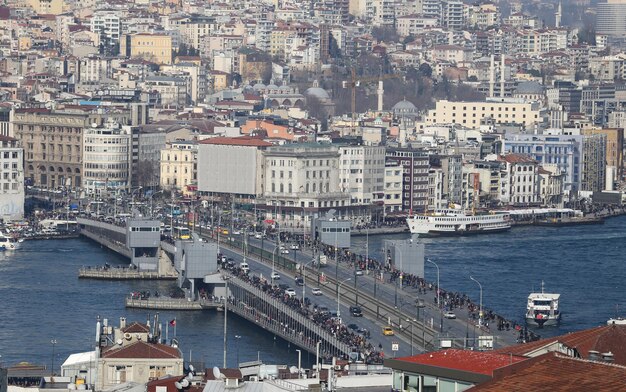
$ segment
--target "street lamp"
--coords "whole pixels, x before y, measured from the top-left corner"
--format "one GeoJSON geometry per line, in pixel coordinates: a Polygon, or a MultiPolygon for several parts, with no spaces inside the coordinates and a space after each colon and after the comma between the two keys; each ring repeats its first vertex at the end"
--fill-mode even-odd
{"type": "Polygon", "coordinates": [[[52,346],[52,350],[51,367],[51,376],[55,375],[54,374],[54,365],[55,347],[56,343],[57,345],[57,341],[56,339],[52,339],[51,342],[52,346]]]}
{"type": "Polygon", "coordinates": [[[346,278],[338,284],[337,299],[337,317],[340,317],[340,288],[342,284],[352,279],[353,278],[346,278]]]}
{"type": "Polygon", "coordinates": [[[239,335],[235,335],[235,337],[237,345],[237,367],[239,367],[240,360],[239,359],[239,341],[241,338],[241,336],[239,335]]]}
{"type": "Polygon", "coordinates": [[[223,276],[225,283],[224,307],[224,314],[225,318],[224,319],[223,342],[223,368],[227,368],[227,325],[228,305],[227,307],[228,301],[228,282],[230,279],[230,277],[223,276]]]}
{"type": "Polygon", "coordinates": [[[163,190],[160,190],[156,192],[151,194],[150,199],[150,218],[153,218],[153,198],[155,195],[163,192],[163,190]]]}
{"type": "Polygon", "coordinates": [[[298,353],[298,378],[300,378],[301,374],[301,350],[299,349],[294,350],[298,353]]]}
{"type": "Polygon", "coordinates": [[[440,292],[440,272],[438,264],[429,259],[426,259],[426,261],[436,266],[437,272],[437,305],[440,311],[440,332],[443,332],[443,311],[441,307],[440,292]]]}
{"type": "Polygon", "coordinates": [[[305,264],[302,268],[302,278],[303,282],[302,291],[302,300],[304,304],[305,293],[306,281],[306,277],[305,275],[307,266],[315,261],[315,259],[312,259],[312,260],[305,264]]]}
{"type": "Polygon", "coordinates": [[[272,253],[272,266],[271,281],[272,285],[274,280],[275,266],[275,260],[276,252],[279,248],[280,246],[281,245],[277,244],[274,249],[272,253]]]}
{"type": "Polygon", "coordinates": [[[470,275],[470,279],[478,284],[480,289],[480,293],[479,310],[479,327],[482,327],[483,317],[483,307],[482,303],[483,291],[481,283],[470,275]]]}

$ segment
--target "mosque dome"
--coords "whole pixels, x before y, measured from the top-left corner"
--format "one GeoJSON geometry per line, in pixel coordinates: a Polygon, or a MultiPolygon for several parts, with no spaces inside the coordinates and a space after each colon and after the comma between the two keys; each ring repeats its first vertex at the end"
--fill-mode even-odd
{"type": "Polygon", "coordinates": [[[320,100],[329,100],[330,96],[327,91],[319,87],[312,87],[307,89],[304,93],[305,96],[312,96],[320,100]]]}
{"type": "Polygon", "coordinates": [[[415,105],[411,102],[406,100],[407,99],[403,99],[403,100],[397,103],[392,107],[392,111],[396,114],[415,114],[417,113],[417,109],[415,105]]]}

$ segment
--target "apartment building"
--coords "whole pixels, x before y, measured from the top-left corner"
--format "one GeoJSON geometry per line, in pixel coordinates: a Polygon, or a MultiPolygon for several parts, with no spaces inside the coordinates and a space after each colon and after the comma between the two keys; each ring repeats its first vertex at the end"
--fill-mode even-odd
{"type": "Polygon", "coordinates": [[[351,197],[351,205],[371,205],[383,201],[384,191],[385,146],[359,146],[339,146],[339,152],[341,156],[339,163],[340,173],[339,179],[342,190],[350,192],[351,197]]]}
{"type": "Polygon", "coordinates": [[[466,127],[474,129],[480,128],[481,120],[486,119],[492,119],[495,124],[518,124],[523,126],[527,129],[531,128],[537,123],[542,121],[539,104],[535,102],[531,103],[518,99],[495,99],[482,102],[461,101],[455,102],[444,100],[440,100],[436,102],[436,108],[429,111],[425,119],[426,125],[441,124],[460,124],[466,127]]]}
{"type": "Polygon", "coordinates": [[[172,64],[172,37],[164,34],[146,33],[139,33],[137,34],[123,34],[120,40],[120,54],[130,58],[141,58],[159,64],[172,64]]]}
{"type": "Polygon", "coordinates": [[[384,214],[386,215],[398,213],[402,211],[402,196],[403,190],[402,185],[403,175],[403,169],[397,161],[389,161],[385,163],[384,186],[384,214]]]}
{"type": "Polygon", "coordinates": [[[505,154],[498,159],[505,164],[505,169],[509,180],[508,185],[508,189],[505,188],[501,190],[500,199],[503,203],[518,206],[524,206],[537,204],[540,202],[539,193],[539,166],[537,161],[523,154],[505,154]]]}
{"type": "Polygon", "coordinates": [[[386,152],[386,163],[396,162],[402,169],[402,209],[404,213],[425,212],[428,204],[429,161],[428,155],[422,150],[417,150],[406,148],[389,148],[386,152]]]}
{"type": "Polygon", "coordinates": [[[24,214],[24,181],[23,158],[23,150],[18,140],[8,136],[0,135],[0,219],[5,221],[10,220],[17,220],[22,218],[24,214]]]}
{"type": "Polygon", "coordinates": [[[162,189],[168,189],[181,191],[185,194],[189,194],[194,187],[197,183],[197,157],[198,147],[196,141],[179,141],[168,143],[167,147],[161,151],[160,168],[160,184],[162,189]]]}
{"type": "Polygon", "coordinates": [[[122,191],[126,192],[130,191],[131,168],[131,154],[132,136],[130,131],[113,122],[108,122],[102,126],[85,127],[83,137],[83,188],[90,194],[98,194],[104,191],[122,191]]]}

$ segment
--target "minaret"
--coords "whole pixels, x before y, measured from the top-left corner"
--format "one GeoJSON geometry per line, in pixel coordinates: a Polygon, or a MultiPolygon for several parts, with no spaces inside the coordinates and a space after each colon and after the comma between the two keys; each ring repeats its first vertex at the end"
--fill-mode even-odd
{"type": "Polygon", "coordinates": [[[378,88],[377,92],[378,98],[378,106],[377,110],[380,112],[384,111],[383,110],[383,98],[384,94],[383,81],[381,80],[379,80],[378,88]]]}
{"type": "Polygon", "coordinates": [[[500,76],[500,98],[504,98],[505,96],[505,57],[502,53],[501,57],[500,76]]]}
{"type": "Polygon", "coordinates": [[[494,95],[494,91],[495,75],[494,56],[492,53],[490,60],[490,69],[489,90],[489,97],[493,97],[494,95]]]}
{"type": "Polygon", "coordinates": [[[561,26],[562,8],[562,4],[560,0],[559,2],[556,14],[555,15],[555,26],[556,28],[560,28],[561,26]]]}

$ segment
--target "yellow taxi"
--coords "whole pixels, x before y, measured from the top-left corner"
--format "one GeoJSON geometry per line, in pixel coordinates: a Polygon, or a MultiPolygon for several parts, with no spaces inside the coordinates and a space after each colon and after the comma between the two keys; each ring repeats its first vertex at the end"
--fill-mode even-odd
{"type": "Polygon", "coordinates": [[[384,336],[392,336],[394,335],[394,331],[393,331],[392,327],[388,326],[384,326],[383,328],[382,326],[382,332],[384,336]]]}

